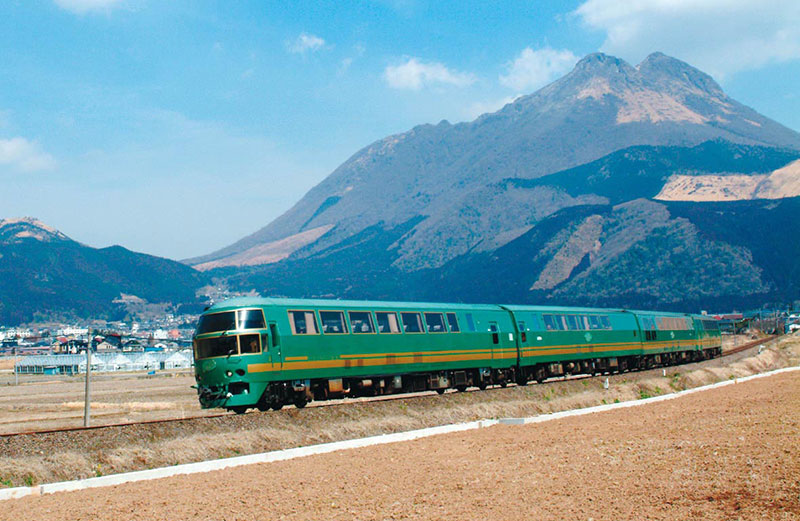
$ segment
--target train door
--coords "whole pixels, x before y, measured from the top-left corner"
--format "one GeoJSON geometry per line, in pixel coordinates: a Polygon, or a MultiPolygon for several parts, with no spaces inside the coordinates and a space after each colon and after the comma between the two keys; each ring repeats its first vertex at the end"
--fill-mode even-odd
{"type": "Polygon", "coordinates": [[[513,321],[509,324],[512,331],[502,331],[497,321],[489,321],[488,329],[491,336],[492,358],[496,360],[500,359],[517,358],[518,352],[516,341],[518,337],[514,334],[516,331],[513,321]]]}
{"type": "Polygon", "coordinates": [[[282,369],[281,337],[276,322],[270,320],[269,325],[269,337],[267,342],[264,342],[265,349],[267,349],[269,360],[274,370],[282,369]]]}
{"type": "Polygon", "coordinates": [[[500,333],[497,321],[489,321],[488,326],[488,330],[491,338],[492,358],[495,359],[502,358],[502,352],[500,349],[500,333]]]}

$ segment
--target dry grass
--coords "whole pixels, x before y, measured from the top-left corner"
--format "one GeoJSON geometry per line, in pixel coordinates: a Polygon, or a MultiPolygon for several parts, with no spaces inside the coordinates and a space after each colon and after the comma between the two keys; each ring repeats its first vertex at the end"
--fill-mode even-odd
{"type": "Polygon", "coordinates": [[[5,357],[0,357],[0,371],[13,371],[14,364],[19,360],[19,357],[7,357],[3,356],[5,357]]]}
{"type": "MultiPolygon", "coordinates": [[[[152,376],[138,373],[93,375],[92,390],[92,424],[97,425],[213,414],[220,411],[205,411],[200,408],[195,390],[190,387],[196,382],[189,371],[175,371],[152,376]]],[[[17,386],[13,385],[13,378],[0,388],[0,434],[25,431],[78,427],[83,424],[84,382],[81,376],[70,377],[64,376],[31,377],[25,376],[24,381],[17,386]]]]}

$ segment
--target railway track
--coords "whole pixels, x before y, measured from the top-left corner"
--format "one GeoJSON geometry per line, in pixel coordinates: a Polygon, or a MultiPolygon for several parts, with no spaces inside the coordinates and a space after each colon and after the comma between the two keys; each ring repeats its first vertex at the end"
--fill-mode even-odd
{"type": "MultiPolygon", "coordinates": [[[[81,432],[137,426],[175,423],[232,416],[237,416],[232,411],[223,413],[189,416],[178,418],[173,418],[104,424],[99,425],[72,427],[54,429],[23,431],[12,433],[0,433],[0,439],[4,439],[23,436],[44,435],[58,433],[81,432]]],[[[312,402],[308,408],[333,407],[356,402],[389,401],[434,395],[434,391],[418,393],[409,393],[384,396],[334,400],[327,402],[312,402]]],[[[779,337],[774,335],[749,342],[723,352],[719,358],[727,357],[771,341],[779,337]]],[[[572,376],[554,378],[553,380],[562,380],[568,378],[594,378],[589,375],[572,376]]],[[[502,388],[498,385],[480,392],[502,388]]],[[[465,391],[471,393],[479,390],[475,388],[465,391]]]]}

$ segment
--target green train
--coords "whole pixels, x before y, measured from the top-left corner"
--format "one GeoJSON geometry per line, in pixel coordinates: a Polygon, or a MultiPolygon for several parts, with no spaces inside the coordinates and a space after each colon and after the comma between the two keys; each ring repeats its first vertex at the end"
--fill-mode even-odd
{"type": "Polygon", "coordinates": [[[248,408],[277,410],[289,403],[301,408],[313,400],[435,390],[441,393],[450,388],[462,391],[471,386],[521,384],[559,376],[621,372],[708,359],[721,354],[721,336],[716,320],[698,315],[663,312],[561,307],[260,298],[236,298],[213,305],[200,316],[193,342],[198,396],[203,408],[223,408],[243,414],[248,408]]]}

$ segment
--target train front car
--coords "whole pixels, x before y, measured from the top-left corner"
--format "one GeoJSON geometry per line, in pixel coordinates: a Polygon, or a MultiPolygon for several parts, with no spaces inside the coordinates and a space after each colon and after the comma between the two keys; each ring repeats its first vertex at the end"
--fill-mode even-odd
{"type": "Polygon", "coordinates": [[[224,408],[240,413],[250,407],[254,407],[266,389],[268,383],[252,379],[248,373],[248,365],[255,363],[269,363],[269,332],[262,307],[255,305],[255,299],[233,299],[210,308],[200,317],[193,341],[195,365],[195,375],[199,400],[203,408],[224,408]]]}

